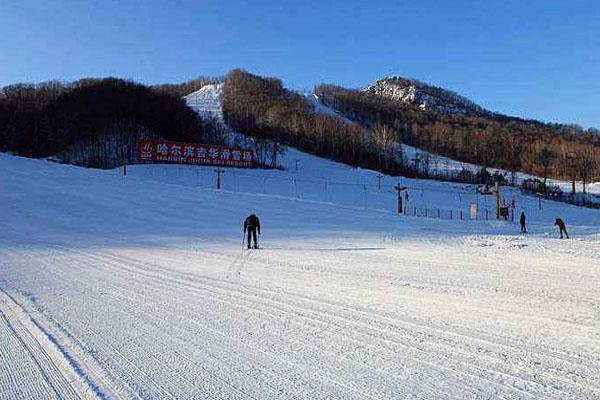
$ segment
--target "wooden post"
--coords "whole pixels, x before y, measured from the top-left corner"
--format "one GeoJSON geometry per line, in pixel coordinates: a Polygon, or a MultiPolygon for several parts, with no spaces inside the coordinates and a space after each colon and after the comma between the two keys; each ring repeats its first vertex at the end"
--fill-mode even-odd
{"type": "Polygon", "coordinates": [[[499,182],[496,182],[495,184],[496,204],[496,219],[500,219],[500,211],[501,203],[499,186],[499,182]]]}

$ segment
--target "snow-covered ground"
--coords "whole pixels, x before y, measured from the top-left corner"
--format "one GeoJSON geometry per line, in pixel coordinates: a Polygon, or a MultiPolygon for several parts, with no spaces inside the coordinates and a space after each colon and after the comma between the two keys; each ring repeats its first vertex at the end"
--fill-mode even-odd
{"type": "MultiPolygon", "coordinates": [[[[447,213],[452,210],[454,219],[459,218],[462,210],[463,219],[468,219],[471,205],[477,203],[478,219],[486,220],[486,213],[491,220],[495,214],[495,197],[477,194],[477,186],[430,180],[399,178],[380,174],[375,171],[355,168],[320,158],[290,148],[279,160],[284,170],[227,169],[221,179],[222,188],[228,192],[264,195],[273,195],[370,210],[391,214],[395,213],[397,208],[397,194],[393,187],[399,184],[407,189],[409,201],[404,200],[404,205],[412,212],[414,206],[418,214],[426,208],[436,213],[438,209],[447,213]]],[[[531,223],[539,224],[550,231],[555,218],[560,217],[569,223],[592,229],[600,214],[598,210],[586,209],[543,199],[541,211],[536,197],[522,195],[519,190],[504,186],[501,190],[501,196],[509,204],[515,199],[515,214],[525,211],[531,223]]],[[[127,177],[135,179],[147,180],[151,184],[170,184],[209,189],[216,188],[217,175],[214,167],[175,165],[132,165],[127,167],[127,177]]],[[[113,174],[122,174],[122,169],[113,170],[113,174]]],[[[483,220],[471,223],[484,223],[483,220]]]]}
{"type": "MultiPolygon", "coordinates": [[[[530,218],[530,235],[517,235],[513,223],[449,221],[397,216],[387,209],[357,207],[288,196],[212,190],[144,176],[141,166],[129,169],[126,178],[117,171],[102,171],[0,155],[0,202],[3,212],[0,227],[0,399],[83,398],[341,399],[390,398],[448,399],[453,398],[595,399],[600,397],[600,212],[552,203],[530,218]],[[263,225],[262,250],[241,251],[241,222],[249,212],[257,212],[263,225]],[[551,223],[556,212],[565,217],[573,240],[558,240],[551,223]]],[[[285,162],[300,158],[298,174],[372,181],[373,174],[292,153],[285,162]]],[[[413,186],[437,183],[412,181],[413,186]]],[[[255,174],[297,173],[289,172],[259,172],[255,174]]],[[[431,201],[443,201],[442,192],[431,201]]],[[[155,167],[177,172],[170,166],[155,167]]]]}
{"type": "MultiPolygon", "coordinates": [[[[474,164],[459,161],[425,151],[410,145],[402,144],[402,149],[404,156],[408,160],[412,162],[417,156],[422,160],[424,155],[429,155],[430,159],[429,164],[429,172],[433,174],[456,174],[464,169],[473,173],[480,171],[481,166],[474,164]]],[[[571,193],[573,183],[565,181],[550,178],[546,180],[549,186],[554,185],[559,186],[564,193],[571,193]]],[[[600,182],[586,183],[586,192],[590,194],[600,195],[600,182]]],[[[521,172],[516,172],[515,177],[519,183],[527,179],[538,179],[543,180],[543,178],[521,172]]],[[[494,174],[496,171],[506,177],[507,181],[511,181],[511,175],[510,171],[496,168],[488,168],[488,172],[494,174]]],[[[583,185],[581,181],[577,181],[575,190],[579,193],[583,193],[583,185]]]]}

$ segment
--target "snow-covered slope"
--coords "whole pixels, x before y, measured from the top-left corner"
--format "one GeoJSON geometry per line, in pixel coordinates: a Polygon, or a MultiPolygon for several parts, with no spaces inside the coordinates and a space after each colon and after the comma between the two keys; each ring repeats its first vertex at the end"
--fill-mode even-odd
{"type": "Polygon", "coordinates": [[[309,93],[304,96],[313,107],[315,112],[328,116],[341,118],[343,120],[348,123],[352,123],[351,121],[344,117],[339,113],[335,110],[327,106],[320,101],[319,96],[314,93],[309,93]]]}
{"type": "MultiPolygon", "coordinates": [[[[132,167],[124,178],[119,171],[102,171],[0,155],[0,203],[4,209],[0,230],[0,398],[235,398],[239,399],[498,398],[592,399],[600,395],[600,324],[598,319],[600,291],[600,218],[596,211],[562,206],[532,219],[529,236],[518,236],[513,224],[434,220],[397,216],[390,212],[338,205],[288,196],[212,190],[182,185],[183,176],[175,166],[155,166],[168,171],[169,182],[138,174],[146,166],[132,167]],[[262,221],[262,251],[241,251],[241,222],[249,212],[257,212],[262,221]],[[555,211],[565,216],[573,240],[557,240],[550,221],[555,211]]],[[[375,175],[292,152],[286,163],[300,159],[297,175],[371,181],[375,175]]],[[[269,179],[277,172],[253,172],[269,179]]]]}
{"type": "MultiPolygon", "coordinates": [[[[486,214],[491,220],[495,213],[495,199],[491,196],[485,196],[478,194],[475,186],[455,183],[430,180],[399,178],[380,174],[375,171],[356,168],[313,156],[291,148],[278,159],[284,170],[267,170],[227,169],[222,178],[221,183],[224,190],[235,193],[266,194],[372,210],[393,214],[397,207],[395,185],[406,187],[409,197],[404,203],[411,211],[414,206],[418,214],[426,209],[437,214],[438,209],[447,213],[453,210],[453,218],[459,218],[461,210],[466,220],[472,204],[477,204],[479,219],[486,219],[486,214]]],[[[532,224],[539,224],[541,231],[548,233],[552,231],[552,224],[555,218],[560,216],[579,225],[585,230],[593,230],[592,225],[600,221],[600,212],[550,201],[543,200],[540,211],[537,198],[523,195],[515,189],[504,186],[501,190],[502,198],[509,202],[514,198],[516,206],[515,212],[526,211],[532,224]]],[[[134,165],[127,168],[127,175],[132,178],[207,189],[216,188],[216,174],[213,167],[174,165],[134,165]]],[[[114,170],[118,175],[121,170],[114,170]]]]}
{"type": "Polygon", "coordinates": [[[185,96],[184,99],[187,105],[203,117],[210,117],[222,120],[223,115],[222,108],[222,90],[223,84],[209,84],[196,91],[185,96]]]}

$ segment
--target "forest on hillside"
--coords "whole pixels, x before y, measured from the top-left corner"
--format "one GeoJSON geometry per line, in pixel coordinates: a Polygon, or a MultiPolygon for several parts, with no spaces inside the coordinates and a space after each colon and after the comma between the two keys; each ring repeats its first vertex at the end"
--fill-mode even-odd
{"type": "Polygon", "coordinates": [[[407,176],[415,176],[415,172],[398,159],[399,154],[388,129],[377,126],[366,133],[364,128],[358,124],[346,123],[340,118],[316,113],[311,105],[304,97],[285,88],[279,79],[261,77],[242,70],[234,70],[227,74],[224,85],[223,104],[224,117],[229,126],[235,130],[259,139],[257,146],[257,154],[271,153],[274,166],[279,148],[278,144],[290,145],[308,153],[342,162],[350,165],[373,169],[392,174],[403,174],[407,176]]]}
{"type": "Polygon", "coordinates": [[[474,115],[442,115],[408,104],[403,104],[367,91],[352,90],[324,84],[314,88],[321,100],[354,122],[350,123],[340,117],[317,113],[305,97],[287,89],[279,79],[259,76],[237,69],[220,78],[201,77],[187,82],[148,87],[134,82],[112,78],[80,80],[72,83],[50,82],[39,84],[16,84],[0,89],[0,150],[31,157],[54,156],[63,161],[94,167],[108,168],[135,159],[135,145],[140,137],[159,137],[169,140],[222,144],[226,142],[224,127],[208,120],[204,121],[184,103],[181,97],[211,83],[224,82],[223,112],[226,122],[233,130],[246,134],[262,166],[278,167],[277,159],[286,144],[309,153],[348,164],[396,175],[427,177],[430,170],[419,168],[428,160],[406,160],[399,143],[406,143],[432,153],[483,166],[478,175],[466,171],[451,179],[467,182],[488,182],[491,178],[485,168],[494,167],[514,172],[521,171],[544,177],[552,177],[589,182],[600,174],[600,134],[593,130],[585,131],[576,126],[544,123],[496,114],[474,115]]]}
{"type": "Polygon", "coordinates": [[[196,142],[201,141],[206,133],[201,120],[185,103],[179,96],[132,82],[113,78],[100,79],[84,79],[72,83],[48,82],[36,85],[20,84],[4,87],[0,92],[0,150],[30,157],[40,157],[55,156],[64,161],[95,167],[108,168],[133,159],[137,141],[140,137],[161,137],[165,139],[196,142]]]}
{"type": "Polygon", "coordinates": [[[402,104],[369,92],[347,89],[335,85],[323,84],[315,87],[315,92],[323,102],[337,110],[343,115],[366,126],[386,126],[403,142],[443,156],[488,167],[502,168],[514,172],[521,171],[544,177],[553,177],[587,182],[600,175],[600,133],[592,129],[585,131],[574,125],[550,124],[495,114],[491,117],[487,116],[442,115],[422,110],[415,106],[402,104]]]}

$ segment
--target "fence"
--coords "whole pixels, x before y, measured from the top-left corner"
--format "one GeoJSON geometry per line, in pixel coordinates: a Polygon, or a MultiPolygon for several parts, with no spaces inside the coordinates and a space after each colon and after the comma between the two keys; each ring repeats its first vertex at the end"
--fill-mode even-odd
{"type": "MultiPolygon", "coordinates": [[[[405,206],[403,209],[403,214],[408,216],[437,219],[448,220],[489,220],[495,217],[495,212],[493,215],[490,210],[486,209],[476,212],[475,218],[471,218],[471,215],[469,211],[460,209],[449,209],[433,208],[414,206],[405,206]]],[[[510,221],[514,220],[514,214],[510,213],[510,221]]]]}
{"type": "MultiPolygon", "coordinates": [[[[399,183],[392,178],[381,176],[372,183],[360,183],[298,177],[276,170],[263,170],[259,173],[253,170],[226,169],[221,172],[220,184],[222,190],[233,192],[273,195],[330,203],[359,208],[397,212],[397,193],[394,187],[399,183]]],[[[452,220],[472,220],[469,209],[472,203],[477,204],[478,211],[475,220],[487,220],[495,217],[495,200],[477,194],[474,187],[465,186],[464,190],[455,187],[441,188],[437,185],[432,190],[422,186],[407,185],[402,193],[403,214],[408,216],[452,220]],[[453,208],[435,208],[433,204],[446,204],[453,208]]],[[[142,166],[130,166],[127,171],[128,176],[136,177],[173,184],[211,189],[216,188],[217,170],[213,167],[207,167],[161,164],[146,164],[142,166]]],[[[427,185],[428,181],[424,181],[423,186],[427,185]]]]}
{"type": "MultiPolygon", "coordinates": [[[[545,190],[541,190],[537,185],[541,184],[541,179],[519,172],[513,174],[491,168],[489,169],[494,172],[482,177],[478,173],[479,169],[472,166],[468,167],[463,163],[464,170],[450,169],[446,168],[445,170],[436,168],[430,171],[421,171],[419,176],[428,179],[432,179],[442,181],[479,185],[484,184],[492,185],[496,179],[504,186],[510,186],[519,189],[523,193],[533,196],[537,196],[540,191],[544,199],[590,208],[600,208],[600,194],[578,192],[575,194],[570,193],[570,189],[571,183],[563,182],[550,178],[547,179],[547,186],[545,190]],[[466,175],[463,171],[469,171],[466,175]]],[[[582,189],[582,183],[577,181],[578,190],[582,189]]]]}

